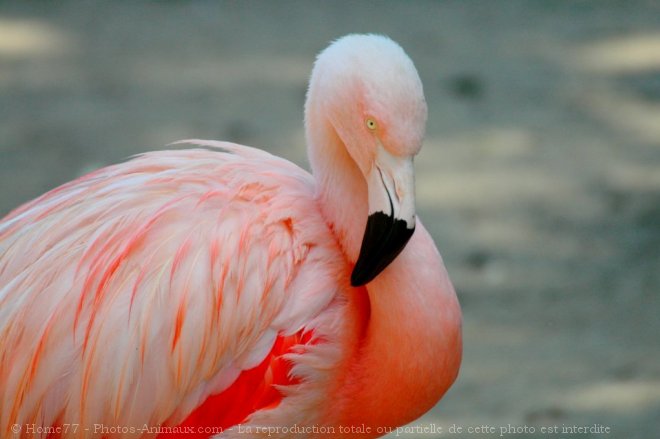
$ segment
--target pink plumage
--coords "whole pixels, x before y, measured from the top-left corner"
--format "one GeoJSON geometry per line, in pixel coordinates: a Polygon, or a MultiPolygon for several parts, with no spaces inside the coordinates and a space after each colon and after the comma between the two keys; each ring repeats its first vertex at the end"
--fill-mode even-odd
{"type": "Polygon", "coordinates": [[[121,164],[104,168],[53,190],[8,214],[0,223],[0,432],[3,437],[174,437],[253,437],[267,426],[272,437],[290,437],[289,426],[309,427],[302,435],[316,438],[321,427],[334,436],[344,436],[341,426],[366,425],[371,429],[365,437],[376,437],[423,414],[440,398],[456,377],[461,357],[460,308],[434,242],[415,216],[412,159],[421,146],[427,113],[420,82],[412,62],[395,43],[385,37],[353,35],[338,40],[319,56],[313,72],[306,107],[308,148],[314,176],[289,162],[259,150],[230,143],[192,140],[198,148],[147,153],[121,164]]]}

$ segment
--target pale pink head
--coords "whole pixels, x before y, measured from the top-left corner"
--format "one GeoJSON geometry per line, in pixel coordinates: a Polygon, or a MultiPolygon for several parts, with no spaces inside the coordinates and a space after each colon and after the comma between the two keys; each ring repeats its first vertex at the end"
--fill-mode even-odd
{"type": "Polygon", "coordinates": [[[419,152],[424,137],[427,113],[422,84],[414,64],[399,45],[383,35],[347,35],[334,42],[318,56],[309,86],[324,100],[319,103],[354,159],[365,174],[373,161],[376,147],[379,143],[392,154],[398,156],[413,156],[419,152]]]}
{"type": "Polygon", "coordinates": [[[307,135],[312,142],[317,133],[309,131],[321,129],[319,121],[323,121],[325,135],[334,135],[338,137],[366,180],[368,189],[369,219],[352,279],[353,285],[360,285],[370,281],[392,261],[404,247],[415,228],[414,178],[412,159],[420,150],[424,137],[427,113],[422,84],[414,65],[399,45],[386,37],[377,35],[348,35],[334,42],[318,56],[312,74],[306,107],[307,135]],[[312,119],[317,124],[309,124],[312,119]]]}

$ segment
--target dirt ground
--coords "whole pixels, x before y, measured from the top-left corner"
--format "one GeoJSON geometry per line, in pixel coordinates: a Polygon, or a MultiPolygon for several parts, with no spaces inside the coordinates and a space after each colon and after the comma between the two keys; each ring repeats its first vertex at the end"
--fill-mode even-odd
{"type": "Polygon", "coordinates": [[[459,380],[437,407],[411,426],[435,428],[435,432],[407,432],[405,437],[556,437],[650,439],[660,435],[660,2],[653,0],[485,1],[278,2],[0,2],[0,215],[53,187],[90,170],[182,138],[198,137],[237,141],[270,150],[306,167],[301,115],[306,83],[315,54],[333,39],[350,32],[385,33],[400,43],[415,62],[423,80],[430,113],[427,140],[416,165],[419,214],[437,242],[457,289],[464,311],[464,360],[459,380]],[[608,426],[609,433],[562,433],[564,426],[608,426]],[[495,434],[467,430],[480,425],[496,428],[495,434]],[[558,426],[557,433],[542,432],[541,428],[558,426]]]}

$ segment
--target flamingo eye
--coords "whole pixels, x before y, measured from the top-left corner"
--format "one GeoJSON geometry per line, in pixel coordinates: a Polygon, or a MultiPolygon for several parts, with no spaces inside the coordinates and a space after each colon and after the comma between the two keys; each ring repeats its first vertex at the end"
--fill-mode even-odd
{"type": "Polygon", "coordinates": [[[370,118],[369,117],[366,121],[367,128],[373,131],[374,130],[377,128],[377,125],[374,119],[370,118]]]}

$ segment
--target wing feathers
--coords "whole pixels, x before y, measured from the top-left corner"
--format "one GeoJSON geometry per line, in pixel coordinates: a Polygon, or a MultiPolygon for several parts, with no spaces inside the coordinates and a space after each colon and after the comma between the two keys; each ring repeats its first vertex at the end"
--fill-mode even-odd
{"type": "Polygon", "coordinates": [[[144,154],[128,162],[103,169],[61,187],[20,208],[0,222],[0,337],[0,428],[39,416],[47,426],[59,419],[67,422],[139,425],[183,418],[206,398],[229,387],[242,371],[257,367],[272,352],[279,336],[297,334],[329,304],[334,295],[330,263],[309,250],[325,246],[334,249],[334,242],[316,209],[313,183],[308,174],[288,162],[258,150],[227,143],[194,140],[189,142],[226,151],[186,150],[144,154]]]}

